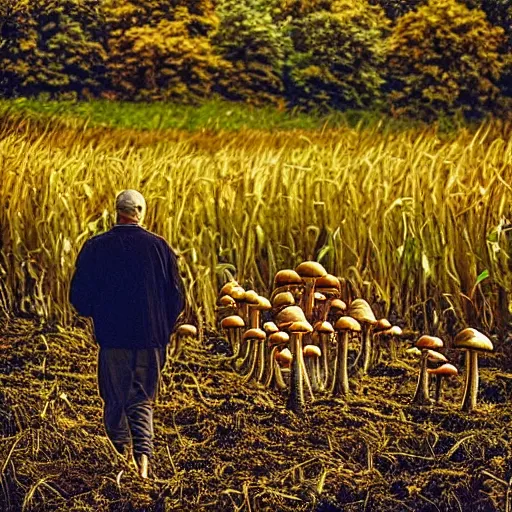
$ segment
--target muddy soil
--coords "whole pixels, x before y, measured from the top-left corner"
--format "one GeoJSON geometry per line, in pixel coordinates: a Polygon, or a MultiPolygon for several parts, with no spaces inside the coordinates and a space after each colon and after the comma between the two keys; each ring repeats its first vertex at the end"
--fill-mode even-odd
{"type": "MultiPolygon", "coordinates": [[[[417,375],[417,362],[403,359],[393,364],[385,360],[365,378],[351,377],[352,394],[346,401],[318,395],[301,418],[285,409],[286,395],[246,383],[226,362],[227,343],[213,332],[187,343],[178,360],[169,361],[155,415],[156,454],[152,481],[140,481],[131,465],[116,458],[102,430],[101,403],[96,390],[96,346],[88,330],[42,327],[28,320],[10,319],[0,323],[0,511],[210,511],[214,512],[301,511],[330,512],[381,511],[510,511],[512,490],[511,419],[512,374],[503,370],[502,360],[495,356],[482,361],[478,409],[470,414],[460,412],[464,376],[446,381],[443,402],[429,406],[411,406],[417,375]]],[[[451,354],[463,374],[457,354],[451,354]]]]}

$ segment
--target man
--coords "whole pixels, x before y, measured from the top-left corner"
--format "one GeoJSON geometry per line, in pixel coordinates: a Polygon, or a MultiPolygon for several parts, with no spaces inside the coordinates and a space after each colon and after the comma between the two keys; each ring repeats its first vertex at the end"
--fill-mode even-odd
{"type": "Polygon", "coordinates": [[[176,321],[184,306],[183,288],[178,272],[176,256],[164,239],[148,231],[141,226],[146,210],[145,198],[136,190],[125,190],[116,197],[117,224],[107,232],[87,240],[78,256],[75,272],[71,282],[70,301],[79,314],[93,319],[95,336],[99,346],[98,369],[98,388],[104,403],[103,417],[107,435],[118,453],[129,456],[131,445],[139,473],[143,478],[148,478],[149,462],[153,453],[153,403],[156,398],[161,371],[165,361],[166,347],[176,321]]]}

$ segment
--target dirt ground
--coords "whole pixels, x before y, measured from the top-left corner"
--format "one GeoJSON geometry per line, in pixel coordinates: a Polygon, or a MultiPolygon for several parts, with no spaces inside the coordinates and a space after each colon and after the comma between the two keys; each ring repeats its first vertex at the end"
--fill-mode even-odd
{"type": "MultiPolygon", "coordinates": [[[[443,402],[435,406],[411,406],[417,375],[417,363],[412,360],[376,366],[369,377],[351,379],[352,395],[345,401],[318,395],[308,406],[304,417],[297,417],[285,408],[286,395],[248,384],[226,363],[227,342],[214,333],[208,333],[199,340],[189,340],[180,358],[167,364],[159,403],[155,412],[156,457],[154,479],[148,483],[140,480],[132,468],[115,456],[104,434],[101,419],[101,403],[96,390],[96,346],[91,336],[83,329],[42,328],[28,319],[2,320],[0,326],[0,511],[231,511],[235,512],[280,511],[350,512],[361,511],[511,511],[512,476],[510,438],[512,373],[507,373],[499,356],[481,359],[479,408],[469,415],[460,411],[463,375],[446,382],[443,402]]],[[[459,353],[446,354],[462,370],[459,353]]]]}

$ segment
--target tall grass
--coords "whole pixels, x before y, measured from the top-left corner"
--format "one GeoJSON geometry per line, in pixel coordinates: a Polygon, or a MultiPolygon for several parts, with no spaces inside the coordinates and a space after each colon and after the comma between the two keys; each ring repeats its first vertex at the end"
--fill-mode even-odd
{"type": "Polygon", "coordinates": [[[69,283],[77,253],[85,239],[112,226],[114,195],[123,188],[138,188],[148,200],[147,227],[165,237],[181,256],[180,265],[188,292],[191,316],[213,325],[216,291],[228,275],[234,275],[242,284],[266,292],[276,271],[312,257],[322,262],[329,272],[345,278],[350,294],[367,297],[375,306],[379,315],[391,314],[405,319],[413,328],[440,334],[468,324],[490,331],[502,328],[508,308],[506,291],[510,284],[506,240],[500,228],[509,215],[512,152],[511,125],[487,121],[475,131],[465,129],[442,139],[435,128],[412,129],[394,133],[384,127],[278,131],[200,132],[164,131],[146,135],[120,129],[62,125],[55,121],[42,122],[4,114],[0,124],[0,252],[0,301],[5,313],[15,308],[67,323],[73,318],[67,301],[69,283]]]}

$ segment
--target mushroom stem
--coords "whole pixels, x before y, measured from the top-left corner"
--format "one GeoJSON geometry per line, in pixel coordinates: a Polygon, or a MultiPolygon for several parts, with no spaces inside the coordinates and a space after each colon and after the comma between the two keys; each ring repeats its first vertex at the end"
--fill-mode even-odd
{"type": "Polygon", "coordinates": [[[321,386],[319,381],[317,377],[318,377],[316,369],[317,365],[316,365],[318,358],[316,357],[307,357],[305,360],[305,364],[307,371],[308,375],[310,379],[312,391],[315,392],[321,391],[321,386]]]}
{"type": "Polygon", "coordinates": [[[260,328],[260,311],[261,310],[256,307],[252,307],[251,309],[250,307],[250,327],[253,328],[260,328]]]}
{"type": "Polygon", "coordinates": [[[462,406],[462,411],[469,412],[476,408],[479,379],[478,368],[478,352],[474,350],[467,350],[466,355],[466,382],[462,406]]]}
{"type": "Polygon", "coordinates": [[[442,393],[442,387],[443,375],[436,375],[435,388],[435,402],[438,403],[441,401],[442,393]]]}
{"type": "Polygon", "coordinates": [[[363,326],[363,336],[361,349],[362,353],[362,371],[363,375],[367,375],[370,368],[372,354],[372,346],[370,333],[371,331],[371,325],[364,323],[363,326]]]}
{"type": "Polygon", "coordinates": [[[322,354],[321,381],[323,388],[327,388],[329,381],[329,346],[330,334],[326,333],[320,333],[320,341],[322,354]]]}
{"type": "Polygon", "coordinates": [[[315,280],[310,278],[304,278],[306,284],[305,289],[305,293],[303,298],[304,302],[304,311],[306,318],[309,322],[312,322],[312,318],[314,302],[314,284],[315,280]]]}
{"type": "Polygon", "coordinates": [[[290,389],[287,407],[299,415],[303,414],[305,405],[304,390],[303,386],[305,370],[302,351],[301,334],[291,332],[291,346],[293,358],[290,379],[290,389]]]}
{"type": "Polygon", "coordinates": [[[256,374],[256,378],[257,382],[263,383],[266,366],[266,340],[261,340],[259,343],[259,365],[256,374]]]}
{"type": "Polygon", "coordinates": [[[337,336],[338,337],[336,347],[336,356],[334,366],[334,374],[331,391],[334,397],[349,395],[348,367],[347,360],[348,359],[349,331],[344,331],[343,333],[339,332],[337,336]]]}
{"type": "Polygon", "coordinates": [[[430,404],[429,389],[429,376],[427,370],[428,351],[424,349],[422,351],[420,363],[420,371],[417,385],[415,393],[412,402],[417,404],[422,405],[430,404]]]}
{"type": "Polygon", "coordinates": [[[238,371],[243,374],[247,373],[252,365],[254,353],[253,346],[255,342],[251,339],[245,341],[245,350],[238,365],[238,371]]]}

